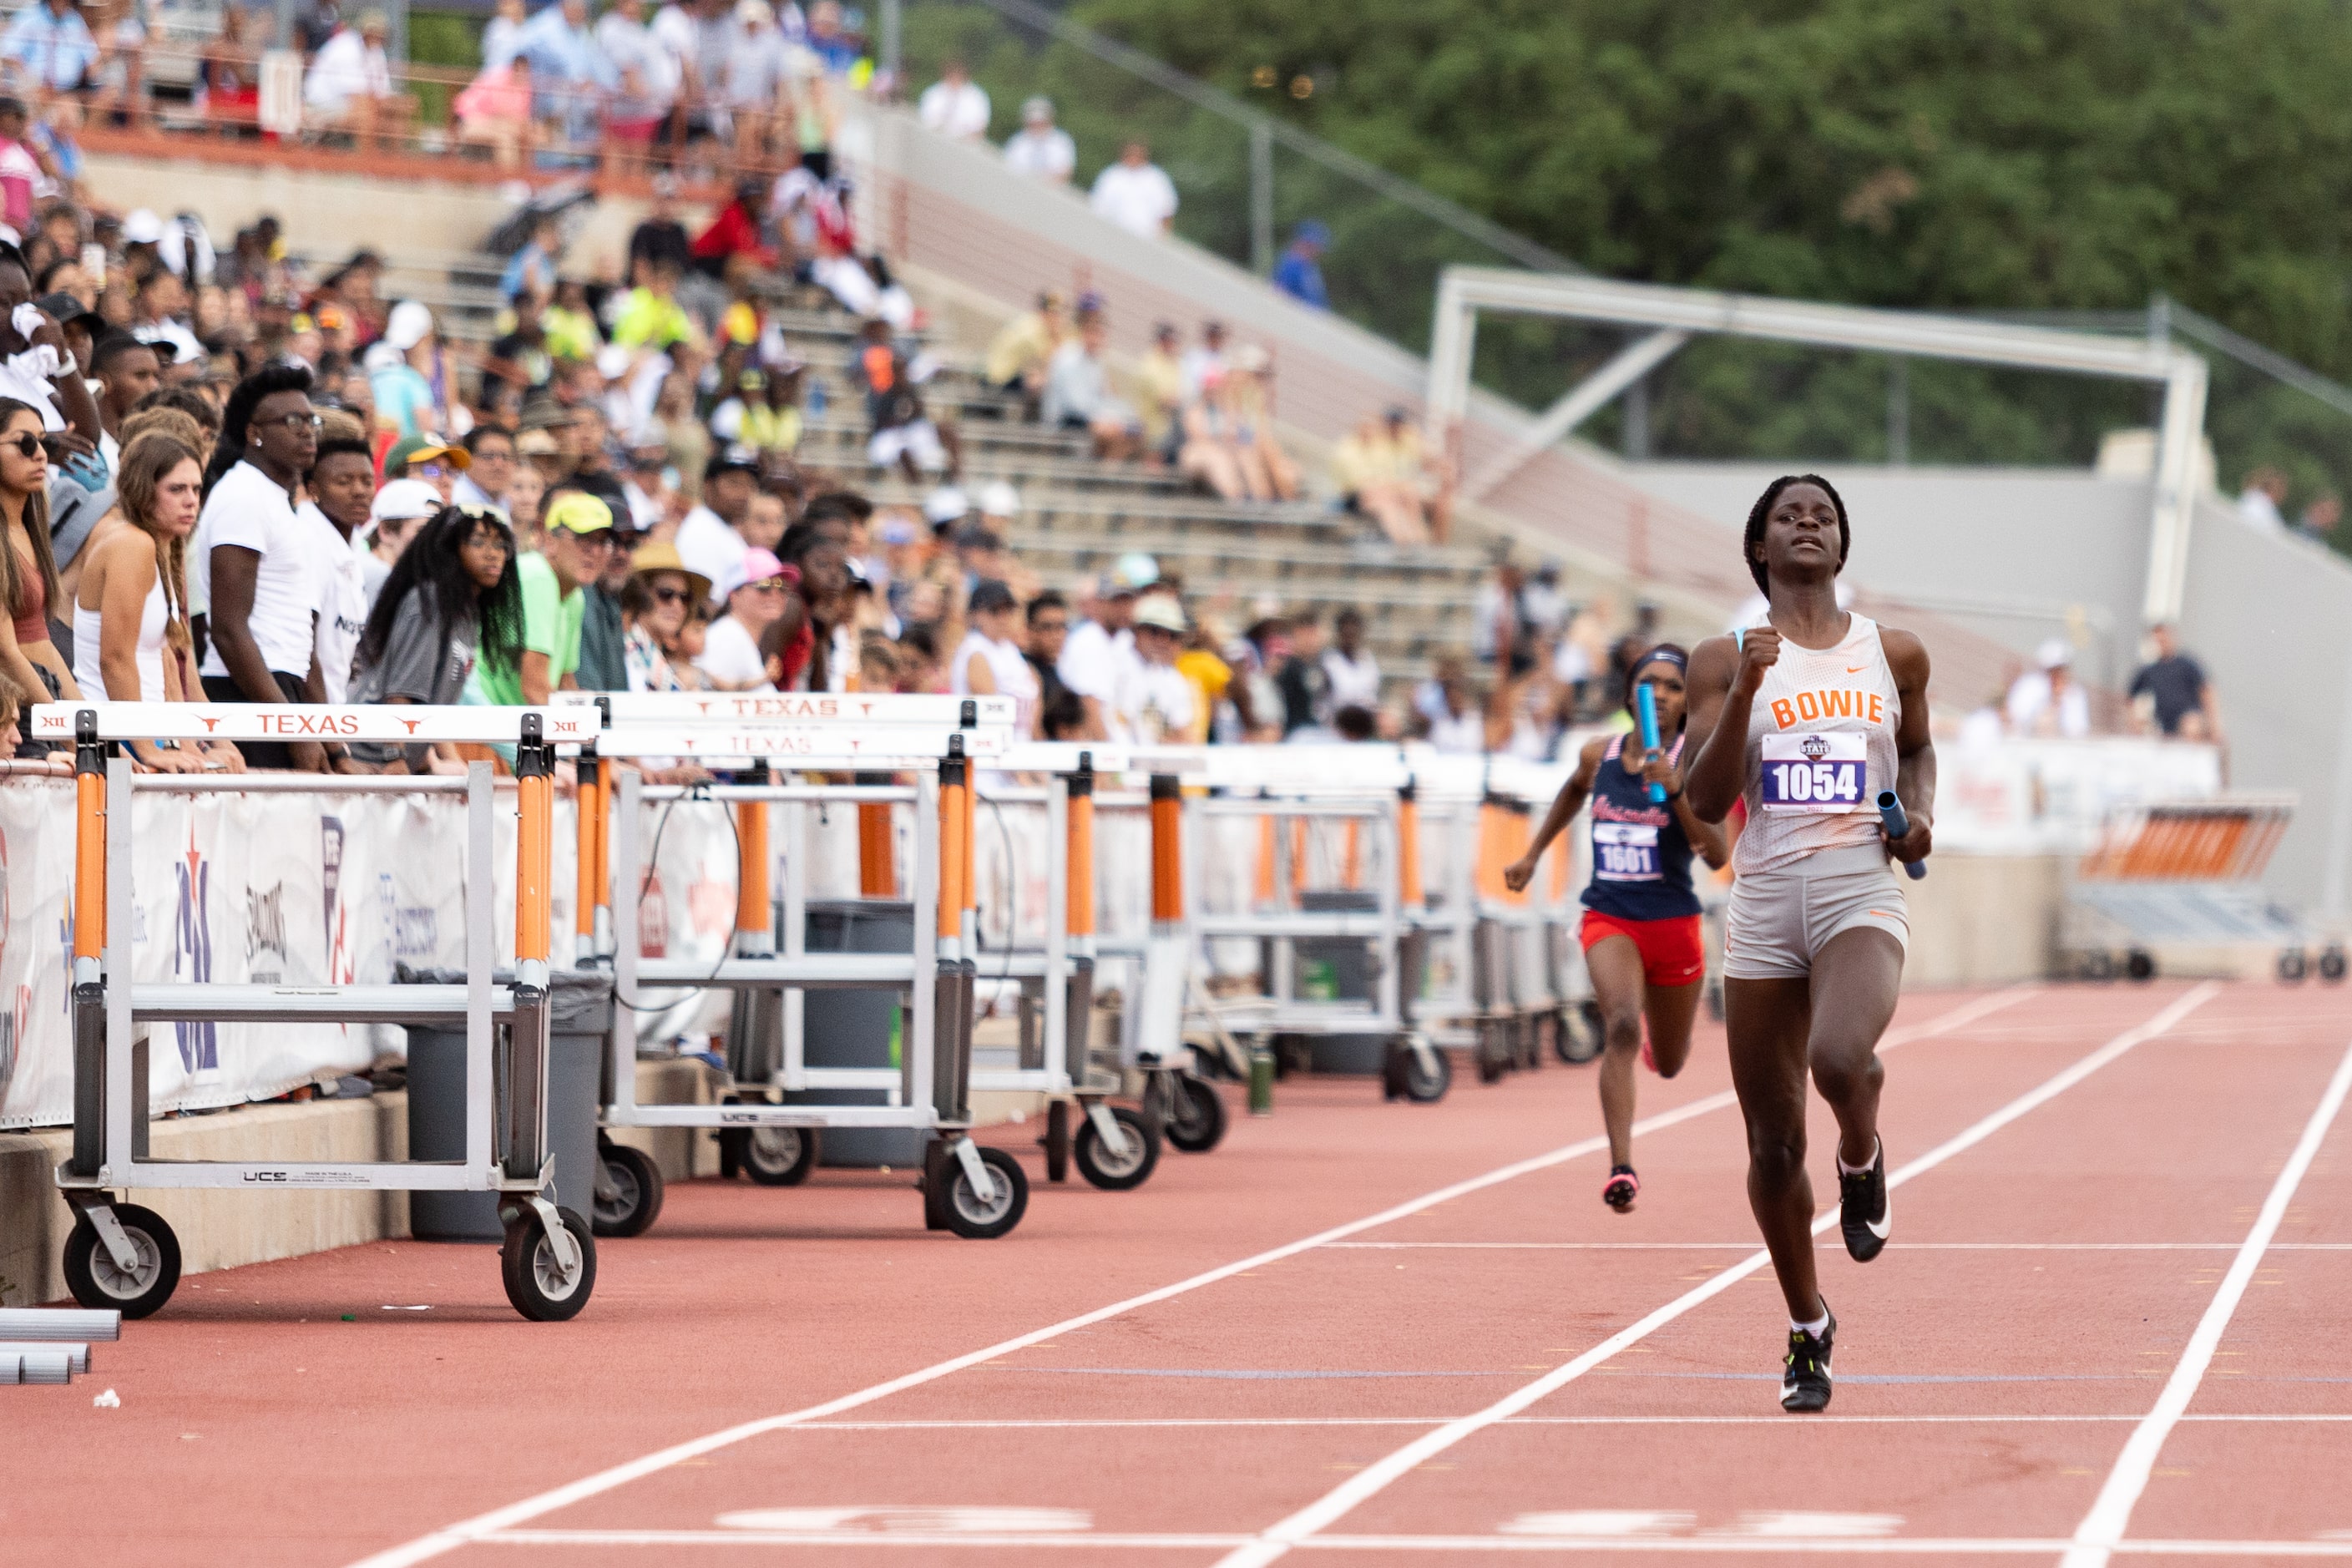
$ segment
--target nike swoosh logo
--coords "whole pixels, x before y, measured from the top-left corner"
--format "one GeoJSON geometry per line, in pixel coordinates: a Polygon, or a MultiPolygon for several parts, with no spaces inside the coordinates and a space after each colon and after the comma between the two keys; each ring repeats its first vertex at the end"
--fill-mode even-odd
{"type": "Polygon", "coordinates": [[[1846,673],[1862,673],[1867,667],[1846,667],[1846,673]]]}
{"type": "Polygon", "coordinates": [[[1882,1216],[1876,1223],[1865,1222],[1866,1226],[1874,1237],[1882,1241],[1887,1238],[1891,1230],[1891,1194],[1882,1197],[1882,1216]]]}

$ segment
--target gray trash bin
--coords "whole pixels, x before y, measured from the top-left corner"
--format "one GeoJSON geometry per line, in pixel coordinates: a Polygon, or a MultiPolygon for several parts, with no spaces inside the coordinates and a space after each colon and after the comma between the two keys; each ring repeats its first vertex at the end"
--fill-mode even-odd
{"type": "MultiPolygon", "coordinates": [[[[612,1018],[612,976],[594,971],[555,971],[551,974],[548,1139],[553,1166],[551,1199],[586,1216],[591,1215],[601,1069],[612,1018]]],[[[412,1160],[461,1160],[465,1152],[465,1033],[461,1023],[454,1027],[411,1026],[407,1032],[409,1153],[412,1160]]],[[[411,1235],[421,1241],[501,1241],[497,1194],[478,1192],[417,1192],[410,1194],[411,1235]]],[[[464,984],[461,972],[401,972],[402,983],[464,984]]],[[[503,1026],[495,1031],[494,1058],[503,1085],[506,1056],[503,1026]]],[[[499,983],[510,984],[510,975],[501,971],[499,983]]]]}
{"type": "MultiPolygon", "coordinates": [[[[1367,1001],[1372,997],[1378,961],[1373,943],[1366,938],[1300,938],[1294,942],[1294,992],[1301,1002],[1367,1001]]],[[[1377,1075],[1384,1069],[1389,1037],[1374,1033],[1307,1036],[1312,1071],[1341,1074],[1377,1075]]],[[[1308,889],[1299,893],[1301,913],[1350,912],[1377,914],[1381,905],[1377,892],[1353,889],[1308,889]]],[[[1271,971],[1272,947],[1268,942],[1264,960],[1271,971]]]]}
{"type": "MultiPolygon", "coordinates": [[[[806,990],[803,1005],[803,1060],[810,1067],[893,1068],[902,1061],[901,1009],[904,993],[896,988],[826,989],[806,990]]],[[[911,953],[914,944],[914,905],[904,900],[810,900],[805,906],[805,947],[811,952],[911,953]]],[[[875,1168],[885,1164],[903,1169],[919,1163],[925,1135],[912,1129],[827,1129],[822,1141],[822,1163],[828,1167],[875,1168]]],[[[787,1094],[787,1101],[884,1105],[889,1097],[882,1090],[787,1094]]]]}

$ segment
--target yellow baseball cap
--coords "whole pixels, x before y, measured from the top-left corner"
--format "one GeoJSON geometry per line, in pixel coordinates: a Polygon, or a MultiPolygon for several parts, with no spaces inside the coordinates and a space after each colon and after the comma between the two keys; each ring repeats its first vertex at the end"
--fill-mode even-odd
{"type": "Polygon", "coordinates": [[[596,497],[582,491],[573,490],[562,493],[547,507],[542,524],[550,531],[561,530],[578,535],[611,531],[614,525],[608,504],[596,497]]]}

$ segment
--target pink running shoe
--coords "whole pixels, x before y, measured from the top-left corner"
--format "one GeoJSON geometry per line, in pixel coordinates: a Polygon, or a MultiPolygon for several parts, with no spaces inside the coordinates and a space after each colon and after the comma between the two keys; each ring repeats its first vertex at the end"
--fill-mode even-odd
{"type": "Polygon", "coordinates": [[[1631,1212],[1641,1185],[1633,1170],[1629,1165],[1613,1166],[1601,1195],[1605,1204],[1620,1214],[1631,1212]]]}

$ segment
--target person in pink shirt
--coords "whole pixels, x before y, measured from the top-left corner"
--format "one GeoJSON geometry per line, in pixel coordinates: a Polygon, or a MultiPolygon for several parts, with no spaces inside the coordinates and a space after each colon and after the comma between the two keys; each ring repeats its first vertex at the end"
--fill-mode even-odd
{"type": "Polygon", "coordinates": [[[507,64],[486,68],[455,100],[451,108],[459,126],[459,140],[468,145],[488,145],[498,168],[517,168],[536,147],[537,127],[532,118],[532,87],[529,57],[517,55],[507,64]]]}

